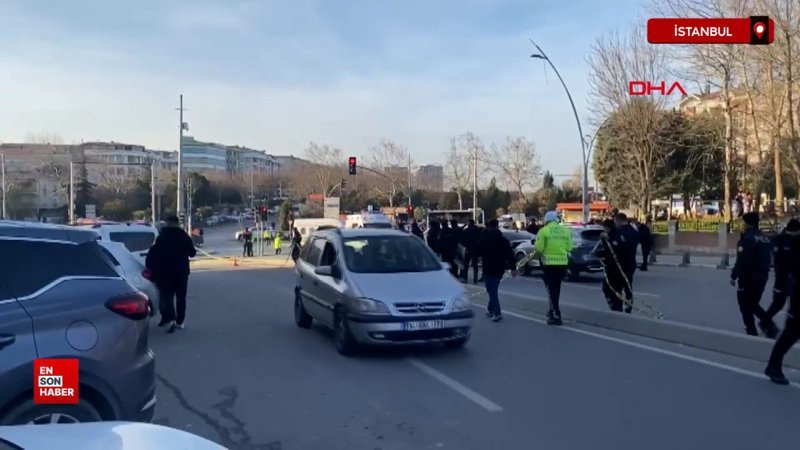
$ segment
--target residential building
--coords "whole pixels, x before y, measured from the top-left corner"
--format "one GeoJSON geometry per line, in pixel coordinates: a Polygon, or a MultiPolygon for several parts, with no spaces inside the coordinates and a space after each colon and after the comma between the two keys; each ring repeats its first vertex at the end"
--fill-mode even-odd
{"type": "Polygon", "coordinates": [[[444,168],[440,165],[420,165],[417,169],[414,175],[415,179],[415,187],[420,190],[434,192],[444,192],[444,168]]]}
{"type": "Polygon", "coordinates": [[[271,175],[276,175],[279,170],[280,164],[274,156],[268,154],[264,151],[240,146],[227,146],[227,160],[228,172],[232,174],[253,172],[271,175]]]}
{"type": "Polygon", "coordinates": [[[183,170],[200,172],[213,171],[219,171],[231,173],[229,170],[228,155],[228,150],[224,145],[199,141],[190,136],[184,136],[181,145],[183,165],[183,170]]]}

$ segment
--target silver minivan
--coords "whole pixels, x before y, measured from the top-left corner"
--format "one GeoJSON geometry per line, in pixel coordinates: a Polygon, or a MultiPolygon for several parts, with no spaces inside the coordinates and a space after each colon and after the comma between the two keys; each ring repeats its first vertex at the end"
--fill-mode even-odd
{"type": "Polygon", "coordinates": [[[344,355],[352,354],[361,345],[386,345],[443,343],[449,347],[461,347],[468,341],[473,323],[474,313],[465,289],[450,273],[448,269],[422,241],[413,235],[390,229],[349,229],[333,228],[314,232],[303,247],[295,269],[298,277],[295,292],[295,322],[300,327],[309,329],[314,319],[333,330],[337,350],[344,355]]]}

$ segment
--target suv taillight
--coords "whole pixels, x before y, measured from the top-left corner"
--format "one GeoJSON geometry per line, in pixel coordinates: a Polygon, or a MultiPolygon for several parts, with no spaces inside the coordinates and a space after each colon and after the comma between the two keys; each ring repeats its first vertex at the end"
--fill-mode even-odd
{"type": "Polygon", "coordinates": [[[150,281],[154,281],[154,276],[153,272],[149,268],[145,268],[141,274],[142,277],[150,281]]]}
{"type": "Polygon", "coordinates": [[[131,320],[141,320],[149,317],[150,313],[149,299],[146,295],[137,292],[109,299],[105,304],[108,309],[131,320]]]}

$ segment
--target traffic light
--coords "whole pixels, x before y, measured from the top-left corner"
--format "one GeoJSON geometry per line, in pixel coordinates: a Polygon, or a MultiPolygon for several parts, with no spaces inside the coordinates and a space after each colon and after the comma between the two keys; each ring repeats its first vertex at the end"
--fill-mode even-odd
{"type": "Polygon", "coordinates": [[[346,179],[344,178],[342,178],[340,188],[341,186],[341,191],[345,191],[344,190],[346,187],[346,179]]]}
{"type": "Polygon", "coordinates": [[[413,217],[414,213],[414,209],[413,205],[409,204],[406,208],[407,214],[410,216],[408,217],[413,217]]]}
{"type": "Polygon", "coordinates": [[[260,209],[261,215],[262,220],[267,220],[268,216],[268,208],[266,205],[262,205],[260,209]]]}
{"type": "Polygon", "coordinates": [[[356,174],[357,162],[357,158],[352,156],[350,156],[348,161],[349,169],[349,173],[350,175],[354,175],[356,174]]]}

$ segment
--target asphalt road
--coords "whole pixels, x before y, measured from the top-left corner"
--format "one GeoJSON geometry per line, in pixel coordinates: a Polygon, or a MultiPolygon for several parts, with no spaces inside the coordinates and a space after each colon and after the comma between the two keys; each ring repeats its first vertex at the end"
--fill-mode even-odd
{"type": "MultiPolygon", "coordinates": [[[[329,332],[316,326],[310,330],[297,329],[292,320],[293,272],[285,269],[239,270],[197,272],[191,276],[187,328],[170,336],[154,326],[150,342],[156,354],[159,383],[156,422],[202,435],[232,449],[383,449],[632,449],[723,448],[728,449],[793,448],[797,443],[800,414],[800,376],[795,372],[786,373],[796,383],[788,387],[774,386],[760,374],[761,364],[581,326],[547,327],[539,317],[518,315],[507,309],[505,322],[492,323],[479,314],[470,344],[463,350],[420,348],[370,351],[351,359],[336,354],[329,332]]],[[[521,286],[536,286],[538,281],[516,281],[521,286]]],[[[484,299],[475,298],[478,313],[484,299]]],[[[577,296],[583,288],[571,288],[577,296]]],[[[655,280],[659,271],[647,275],[655,280]]]]}

